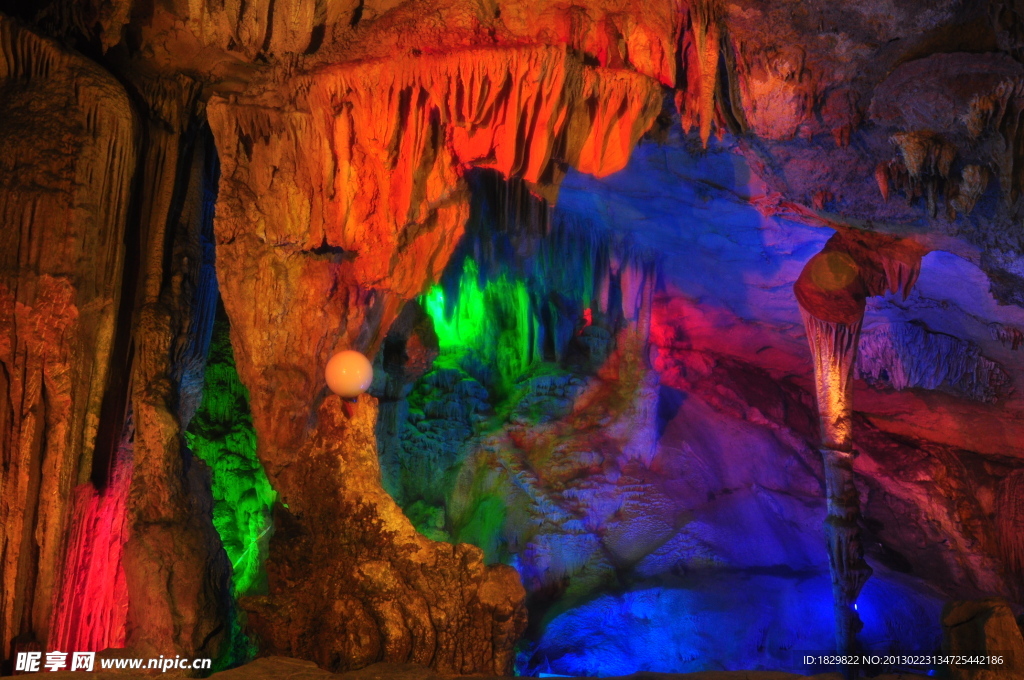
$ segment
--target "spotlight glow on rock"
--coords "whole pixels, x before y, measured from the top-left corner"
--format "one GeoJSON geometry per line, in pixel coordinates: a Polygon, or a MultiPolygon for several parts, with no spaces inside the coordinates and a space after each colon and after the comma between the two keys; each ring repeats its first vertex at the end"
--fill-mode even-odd
{"type": "Polygon", "coordinates": [[[346,350],[337,353],[330,359],[325,368],[325,376],[328,387],[335,393],[344,398],[353,398],[366,391],[372,383],[373,375],[372,365],[365,355],[355,350],[346,350]]]}

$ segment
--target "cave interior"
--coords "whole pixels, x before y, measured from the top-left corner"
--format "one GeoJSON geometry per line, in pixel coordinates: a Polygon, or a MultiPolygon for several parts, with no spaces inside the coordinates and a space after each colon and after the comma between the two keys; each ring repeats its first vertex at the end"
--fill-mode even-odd
{"type": "Polygon", "coordinates": [[[960,680],[1024,680],[1024,2],[1016,0],[87,0],[0,0],[0,675],[45,671],[272,680],[426,680],[459,676],[614,677],[653,672],[710,680],[937,676],[960,680]],[[324,376],[338,352],[368,364],[350,395],[324,376]],[[161,659],[133,674],[124,659],[161,659]],[[89,667],[74,667],[68,653],[92,653],[89,667]]]}

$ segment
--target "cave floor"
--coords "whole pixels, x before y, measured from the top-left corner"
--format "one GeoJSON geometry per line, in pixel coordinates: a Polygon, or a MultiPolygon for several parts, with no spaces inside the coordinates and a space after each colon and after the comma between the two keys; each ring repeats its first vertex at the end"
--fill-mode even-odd
{"type": "MultiPolygon", "coordinates": [[[[336,674],[324,671],[311,662],[283,657],[260,658],[241,667],[216,674],[210,677],[219,680],[452,680],[444,676],[439,676],[429,669],[411,664],[376,664],[360,670],[336,674]]],[[[636,680],[787,680],[810,677],[816,680],[843,680],[840,672],[807,676],[784,672],[766,671],[704,671],[684,674],[641,672],[625,677],[636,680]]],[[[873,680],[909,680],[928,676],[909,674],[889,674],[878,676],[873,680]]],[[[487,680],[486,676],[459,676],[477,678],[481,680],[487,680]]]]}
{"type": "MultiPolygon", "coordinates": [[[[439,675],[424,667],[410,664],[397,664],[379,663],[360,670],[335,674],[321,669],[309,661],[283,657],[266,657],[234,669],[216,673],[209,677],[216,680],[452,680],[456,677],[478,680],[491,680],[486,676],[447,676],[439,675]]],[[[808,676],[776,671],[704,671],[686,674],[642,672],[623,677],[633,680],[791,680],[809,678],[816,680],[843,680],[841,673],[830,673],[808,676]]],[[[104,671],[89,674],[93,680],[123,680],[130,677],[141,677],[174,676],[174,672],[163,674],[158,671],[141,672],[117,671],[104,671]]],[[[907,680],[928,677],[914,674],[899,673],[876,676],[873,680],[907,680]]],[[[73,674],[66,672],[46,675],[57,680],[73,674]]]]}

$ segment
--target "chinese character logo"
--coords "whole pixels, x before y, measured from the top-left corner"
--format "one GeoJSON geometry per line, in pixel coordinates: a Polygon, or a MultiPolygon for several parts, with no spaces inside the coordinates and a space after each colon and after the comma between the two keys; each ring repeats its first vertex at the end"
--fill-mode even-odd
{"type": "Polygon", "coordinates": [[[18,652],[16,659],[16,666],[14,670],[28,673],[39,672],[42,652],[18,652]]]}
{"type": "Polygon", "coordinates": [[[71,671],[81,670],[88,671],[93,671],[95,658],[95,652],[74,652],[72,656],[72,662],[71,671]]]}

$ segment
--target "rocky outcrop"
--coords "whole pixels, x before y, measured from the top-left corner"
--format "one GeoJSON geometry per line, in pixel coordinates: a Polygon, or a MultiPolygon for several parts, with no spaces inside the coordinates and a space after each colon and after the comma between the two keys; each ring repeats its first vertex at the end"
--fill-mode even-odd
{"type": "Polygon", "coordinates": [[[986,680],[990,678],[1003,678],[1013,680],[1024,677],[1024,636],[1008,604],[999,598],[984,600],[951,602],[945,607],[942,618],[944,634],[943,643],[943,653],[953,655],[999,657],[997,662],[951,665],[951,677],[955,680],[986,680]]]}
{"type": "Polygon", "coordinates": [[[180,74],[172,78],[142,79],[137,85],[143,104],[145,136],[140,173],[137,293],[132,318],[132,345],[130,406],[135,430],[132,457],[132,483],[127,505],[129,536],[122,556],[128,592],[128,624],[126,645],[142,656],[157,656],[173,649],[178,653],[217,656],[224,638],[229,596],[228,586],[229,566],[211,520],[210,484],[206,472],[183,448],[178,397],[181,384],[175,382],[176,365],[188,360],[188,354],[179,351],[189,336],[211,322],[212,307],[188,283],[197,278],[202,266],[201,257],[190,260],[179,244],[185,233],[197,240],[202,219],[191,220],[174,203],[179,192],[197,193],[205,186],[202,173],[193,172],[193,159],[202,168],[203,148],[195,149],[191,121],[197,105],[198,82],[180,74]]]}
{"type": "Polygon", "coordinates": [[[472,546],[435,543],[417,533],[396,504],[381,487],[375,437],[376,403],[372,397],[362,395],[351,419],[344,416],[339,397],[325,398],[317,412],[318,431],[293,453],[287,465],[275,468],[274,483],[284,502],[277,509],[268,565],[270,594],[242,599],[266,652],[312,659],[324,668],[339,670],[362,667],[378,660],[418,663],[449,673],[481,672],[504,673],[511,665],[512,646],[526,626],[523,593],[517,574],[510,567],[485,567],[480,550],[472,546]]]}
{"type": "Polygon", "coordinates": [[[112,76],[84,58],[30,32],[0,14],[0,147],[0,220],[4,224],[0,247],[0,550],[0,657],[9,658],[12,644],[44,643],[49,633],[55,597],[65,573],[64,548],[72,520],[71,506],[76,496],[95,494],[89,487],[98,432],[111,424],[101,419],[101,407],[110,377],[114,330],[119,304],[130,187],[135,168],[137,123],[123,87],[112,76]]]}

